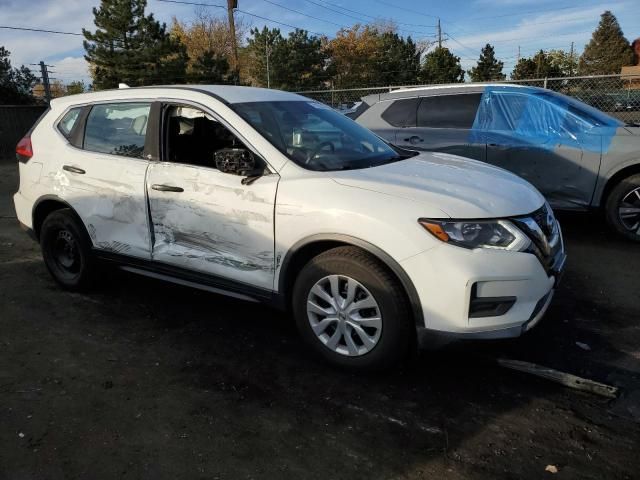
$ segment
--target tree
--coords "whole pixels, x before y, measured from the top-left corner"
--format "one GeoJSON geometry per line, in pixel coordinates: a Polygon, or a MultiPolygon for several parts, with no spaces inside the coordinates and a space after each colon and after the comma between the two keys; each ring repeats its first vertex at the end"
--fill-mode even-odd
{"type": "Polygon", "coordinates": [[[513,71],[511,74],[511,79],[516,80],[542,78],[550,78],[562,76],[562,71],[558,65],[553,63],[551,58],[542,49],[531,58],[524,57],[520,58],[513,71]]]}
{"type": "Polygon", "coordinates": [[[67,94],[68,95],[78,94],[83,93],[86,91],[86,87],[83,81],[73,81],[68,84],[66,88],[67,94]]]}
{"type": "Polygon", "coordinates": [[[560,49],[555,49],[547,52],[547,56],[551,65],[559,71],[561,76],[572,76],[577,74],[579,57],[576,52],[571,53],[560,49]]]}
{"type": "Polygon", "coordinates": [[[229,72],[230,66],[227,58],[211,51],[206,51],[196,60],[191,69],[190,75],[192,80],[196,83],[221,84],[231,84],[236,83],[234,74],[229,72]]]}
{"type": "Polygon", "coordinates": [[[94,20],[97,30],[93,33],[83,29],[85,39],[83,43],[86,51],[85,59],[89,62],[95,89],[114,88],[121,82],[134,86],[161,83],[177,83],[185,80],[187,58],[185,47],[176,39],[171,37],[166,31],[166,25],[156,21],[151,13],[145,16],[146,0],[102,0],[99,8],[93,8],[94,20]]]}
{"type": "MultiPolygon", "coordinates": [[[[192,68],[196,62],[207,56],[226,59],[229,64],[233,63],[232,45],[230,29],[227,20],[216,16],[202,8],[196,11],[195,18],[191,23],[182,22],[173,17],[170,33],[172,37],[178,40],[185,46],[188,57],[188,69],[192,68]]],[[[236,42],[240,45],[248,29],[245,23],[240,18],[235,21],[236,42]]]]}
{"type": "Polygon", "coordinates": [[[328,42],[327,49],[329,56],[329,66],[327,70],[331,75],[335,87],[342,88],[359,87],[370,85],[386,85],[414,83],[418,81],[420,72],[420,57],[427,45],[423,43],[418,45],[409,37],[405,38],[397,34],[397,27],[392,23],[379,23],[365,26],[357,24],[347,29],[343,29],[338,32],[335,38],[328,42]]]}
{"type": "Polygon", "coordinates": [[[258,86],[274,86],[280,83],[280,77],[284,64],[281,63],[284,59],[282,44],[284,40],[278,28],[269,29],[265,25],[261,31],[255,28],[250,31],[251,36],[247,38],[247,45],[245,49],[243,57],[247,59],[247,80],[251,85],[258,86]],[[269,59],[269,74],[267,79],[267,56],[269,59]]]}
{"type": "Polygon", "coordinates": [[[325,65],[327,57],[326,53],[322,47],[322,39],[316,36],[311,35],[305,30],[298,29],[289,33],[288,37],[280,44],[281,51],[277,52],[276,59],[283,62],[283,68],[279,75],[280,81],[278,88],[286,90],[302,90],[320,88],[326,78],[325,65]]]}
{"type": "Polygon", "coordinates": [[[328,42],[327,48],[330,59],[329,70],[331,74],[335,88],[354,88],[377,84],[380,74],[379,63],[380,59],[379,55],[380,47],[378,28],[368,25],[355,24],[351,28],[339,30],[334,39],[328,42]]]}
{"type": "Polygon", "coordinates": [[[379,45],[377,83],[381,85],[400,85],[417,83],[419,78],[420,68],[420,60],[422,49],[417,46],[409,36],[405,39],[394,32],[385,32],[381,34],[379,41],[379,45]]]}
{"type": "Polygon", "coordinates": [[[460,64],[460,58],[452,54],[448,48],[444,47],[437,47],[433,50],[425,55],[422,65],[420,78],[422,82],[434,84],[459,83],[464,82],[464,71],[460,64]]]}
{"type": "Polygon", "coordinates": [[[477,82],[497,80],[503,80],[507,77],[502,73],[504,62],[496,60],[494,47],[487,43],[485,47],[482,50],[477,65],[468,71],[472,81],[477,82]]]}
{"type": "Polygon", "coordinates": [[[605,11],[602,15],[598,26],[592,35],[592,38],[586,46],[580,58],[579,65],[579,74],[584,75],[611,74],[619,74],[623,65],[631,65],[633,60],[633,52],[628,41],[625,37],[615,16],[609,11],[605,11]]]}
{"type": "Polygon", "coordinates": [[[12,68],[10,60],[10,52],[0,45],[0,104],[27,104],[33,102],[32,90],[36,83],[36,78],[27,67],[23,65],[18,68],[12,68]]]}

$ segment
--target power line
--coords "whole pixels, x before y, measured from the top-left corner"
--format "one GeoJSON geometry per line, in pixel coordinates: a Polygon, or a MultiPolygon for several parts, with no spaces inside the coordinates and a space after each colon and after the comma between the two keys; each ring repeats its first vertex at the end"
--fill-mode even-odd
{"type": "MultiPolygon", "coordinates": [[[[376,20],[381,17],[375,17],[358,11],[352,10],[325,0],[318,0],[321,2],[343,10],[376,20]]],[[[404,25],[409,26],[429,28],[435,28],[435,25],[414,24],[412,23],[400,22],[392,18],[391,17],[391,21],[399,25],[404,25]]]]}
{"type": "MultiPolygon", "coordinates": [[[[306,2],[314,5],[337,14],[345,16],[356,20],[365,24],[372,23],[362,18],[355,16],[327,6],[317,2],[313,0],[305,0],[306,2]]],[[[400,31],[419,34],[419,35],[430,36],[430,34],[426,32],[422,31],[413,30],[404,28],[398,28],[399,32],[400,31]]]]}
{"type": "MultiPolygon", "coordinates": [[[[162,2],[169,3],[190,5],[206,7],[220,8],[227,9],[227,6],[220,5],[216,4],[204,3],[199,3],[187,1],[179,0],[156,0],[162,2]]],[[[281,25],[286,26],[290,28],[296,29],[300,29],[300,27],[296,26],[283,22],[265,17],[249,12],[240,9],[236,9],[237,12],[250,16],[281,25]]],[[[319,32],[315,32],[308,30],[306,30],[310,33],[320,36],[325,36],[325,34],[319,32]]]]}
{"type": "Polygon", "coordinates": [[[35,28],[22,27],[8,26],[0,25],[0,29],[8,29],[13,30],[28,31],[46,33],[66,35],[80,36],[84,35],[82,33],[68,32],[35,28]]]}

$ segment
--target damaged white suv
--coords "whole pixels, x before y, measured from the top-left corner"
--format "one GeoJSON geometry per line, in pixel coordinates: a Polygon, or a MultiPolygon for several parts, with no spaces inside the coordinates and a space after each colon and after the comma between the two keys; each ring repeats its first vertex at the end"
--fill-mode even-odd
{"type": "Polygon", "coordinates": [[[547,310],[565,259],[560,227],[542,196],[527,182],[503,170],[475,161],[439,153],[419,153],[395,147],[327,106],[294,94],[271,90],[229,86],[197,86],[123,89],[59,98],[17,147],[21,186],[14,199],[19,222],[41,243],[44,260],[53,277],[65,288],[78,289],[88,286],[100,261],[115,262],[121,269],[246,300],[263,302],[292,310],[302,336],[312,349],[334,364],[357,369],[389,365],[435,334],[466,338],[503,338],[517,336],[533,326],[547,310]]]}

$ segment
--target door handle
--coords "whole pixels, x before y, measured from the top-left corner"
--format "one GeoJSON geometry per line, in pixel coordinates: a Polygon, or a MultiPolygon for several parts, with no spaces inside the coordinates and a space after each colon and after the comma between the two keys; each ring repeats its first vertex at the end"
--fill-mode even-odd
{"type": "Polygon", "coordinates": [[[85,170],[84,170],[80,168],[68,165],[65,165],[61,168],[64,170],[73,173],[80,174],[84,174],[86,173],[85,170]]]}
{"type": "Polygon", "coordinates": [[[175,186],[159,184],[153,184],[151,189],[164,192],[183,192],[184,190],[183,188],[175,186]]]}
{"type": "Polygon", "coordinates": [[[404,141],[414,144],[418,143],[423,142],[423,139],[415,135],[404,139],[404,141]]]}

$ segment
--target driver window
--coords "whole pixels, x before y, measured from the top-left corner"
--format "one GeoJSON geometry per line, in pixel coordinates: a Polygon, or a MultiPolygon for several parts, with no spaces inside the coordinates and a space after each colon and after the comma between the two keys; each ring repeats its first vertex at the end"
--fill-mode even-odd
{"type": "Polygon", "coordinates": [[[206,112],[190,106],[182,106],[177,105],[166,108],[164,127],[165,151],[164,159],[171,162],[216,168],[215,153],[224,149],[242,149],[246,148],[238,138],[223,125],[206,112]]]}

